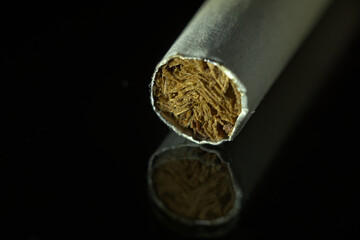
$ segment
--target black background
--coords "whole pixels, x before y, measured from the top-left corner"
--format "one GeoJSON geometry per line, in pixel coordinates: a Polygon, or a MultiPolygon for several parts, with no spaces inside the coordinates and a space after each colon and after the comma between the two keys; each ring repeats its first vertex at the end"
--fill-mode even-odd
{"type": "MultiPolygon", "coordinates": [[[[149,209],[146,188],[146,162],[169,131],[153,112],[149,100],[149,83],[155,66],[199,7],[202,1],[191,1],[180,3],[143,2],[95,1],[70,3],[49,1],[48,3],[14,3],[1,6],[1,62],[0,71],[1,143],[0,148],[1,199],[5,200],[0,208],[4,224],[1,239],[58,239],[98,237],[129,238],[145,236],[159,238],[182,238],[155,221],[149,209]]],[[[324,237],[338,239],[349,237],[360,237],[358,216],[360,205],[358,181],[359,162],[358,149],[359,128],[357,83],[359,79],[359,33],[345,48],[344,53],[319,94],[313,106],[309,108],[302,122],[292,133],[255,196],[244,210],[242,220],[227,238],[254,238],[258,236],[295,237],[324,237]]]]}

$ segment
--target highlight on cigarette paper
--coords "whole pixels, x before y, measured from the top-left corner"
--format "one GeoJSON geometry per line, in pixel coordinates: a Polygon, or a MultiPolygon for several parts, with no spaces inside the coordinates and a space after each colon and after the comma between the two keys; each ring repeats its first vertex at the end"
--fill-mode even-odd
{"type": "Polygon", "coordinates": [[[241,94],[237,87],[235,82],[228,76],[216,65],[208,61],[196,59],[186,59],[178,56],[171,59],[159,68],[156,74],[152,92],[156,110],[161,114],[161,116],[178,128],[183,133],[199,141],[219,142],[230,137],[232,133],[237,119],[242,110],[241,103],[241,94]]]}

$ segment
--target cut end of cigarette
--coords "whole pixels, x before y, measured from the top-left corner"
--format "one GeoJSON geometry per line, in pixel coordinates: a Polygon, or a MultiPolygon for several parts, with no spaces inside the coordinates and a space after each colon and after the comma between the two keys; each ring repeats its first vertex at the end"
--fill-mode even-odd
{"type": "Polygon", "coordinates": [[[155,107],[160,114],[183,133],[192,137],[193,139],[207,141],[215,143],[225,139],[228,139],[232,132],[236,121],[241,111],[241,95],[234,82],[217,66],[207,61],[194,59],[184,59],[177,57],[170,60],[165,64],[159,68],[155,76],[155,81],[153,87],[153,95],[155,107]]]}

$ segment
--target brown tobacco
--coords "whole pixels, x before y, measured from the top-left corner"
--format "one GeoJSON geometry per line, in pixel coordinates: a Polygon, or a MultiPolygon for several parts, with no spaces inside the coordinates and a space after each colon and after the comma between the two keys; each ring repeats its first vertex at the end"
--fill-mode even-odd
{"type": "Polygon", "coordinates": [[[172,59],[160,68],[156,75],[153,92],[155,105],[163,117],[170,120],[180,127],[185,132],[190,129],[190,134],[196,139],[217,142],[228,138],[232,132],[237,118],[241,111],[241,94],[237,89],[234,82],[222,71],[214,64],[202,60],[192,59],[184,59],[176,57],[172,59]]]}

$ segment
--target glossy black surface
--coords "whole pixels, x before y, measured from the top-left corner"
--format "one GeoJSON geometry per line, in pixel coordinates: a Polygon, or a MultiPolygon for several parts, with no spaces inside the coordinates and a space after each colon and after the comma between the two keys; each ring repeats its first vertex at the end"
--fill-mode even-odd
{"type": "MultiPolygon", "coordinates": [[[[0,167],[2,204],[0,215],[5,222],[0,233],[1,239],[45,239],[126,238],[127,233],[133,238],[145,236],[160,239],[182,239],[183,237],[158,221],[151,210],[147,192],[146,171],[149,158],[157,148],[168,131],[153,112],[150,105],[148,84],[155,66],[202,2],[166,3],[142,3],[100,2],[68,3],[61,2],[17,4],[13,3],[1,7],[1,43],[0,90],[1,124],[0,167]]],[[[333,51],[332,41],[343,37],[344,31],[353,32],[334,65],[328,65],[328,73],[315,98],[299,118],[243,209],[238,224],[224,239],[254,238],[271,236],[288,239],[301,238],[355,239],[360,237],[358,216],[360,211],[358,147],[359,125],[358,107],[359,53],[359,27],[355,25],[359,19],[359,2],[349,1],[336,1],[329,18],[335,19],[325,26],[324,38],[317,38],[317,44],[330,43],[322,54],[333,51]],[[329,29],[334,31],[327,35],[329,29]]],[[[321,61],[322,56],[310,56],[308,60],[321,61]]],[[[255,151],[262,151],[253,145],[255,151]]]]}

